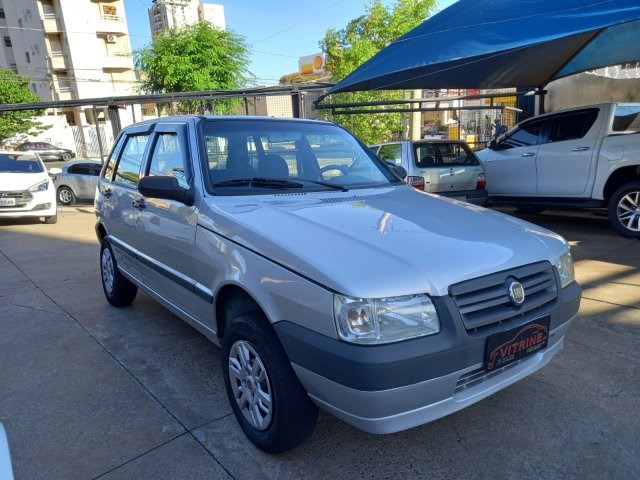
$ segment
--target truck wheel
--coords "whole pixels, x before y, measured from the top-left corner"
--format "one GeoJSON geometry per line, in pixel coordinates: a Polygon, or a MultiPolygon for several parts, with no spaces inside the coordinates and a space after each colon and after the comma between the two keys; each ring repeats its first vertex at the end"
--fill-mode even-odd
{"type": "Polygon", "coordinates": [[[640,182],[636,181],[625,184],[618,188],[611,197],[608,208],[609,220],[614,229],[623,236],[633,238],[640,238],[640,182]]]}
{"type": "Polygon", "coordinates": [[[262,313],[255,310],[240,315],[231,320],[227,327],[225,336],[222,343],[222,365],[227,393],[236,418],[242,429],[251,442],[265,452],[275,454],[289,450],[303,443],[314,431],[318,413],[317,407],[313,404],[297,378],[275,333],[262,313]]]}
{"type": "Polygon", "coordinates": [[[117,267],[116,261],[111,248],[107,240],[102,240],[100,256],[100,266],[102,283],[105,296],[108,302],[115,307],[121,307],[129,305],[133,302],[137,293],[137,286],[130,281],[121,274],[117,267]]]}

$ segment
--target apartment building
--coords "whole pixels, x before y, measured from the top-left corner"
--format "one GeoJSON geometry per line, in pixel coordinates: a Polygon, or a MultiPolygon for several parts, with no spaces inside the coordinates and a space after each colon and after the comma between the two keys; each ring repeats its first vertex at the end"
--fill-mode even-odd
{"type": "Polygon", "coordinates": [[[153,0],[153,4],[148,11],[151,30],[154,35],[161,33],[169,29],[178,29],[188,25],[192,25],[203,21],[207,21],[216,27],[222,30],[226,30],[226,25],[223,5],[217,4],[204,4],[199,2],[199,0],[153,0]]]}
{"type": "MultiPolygon", "coordinates": [[[[123,0],[0,0],[0,68],[7,68],[31,78],[30,88],[44,101],[51,101],[129,95],[136,94],[136,82],[123,0]]],[[[76,144],[95,140],[82,128],[108,122],[107,112],[103,110],[95,111],[90,107],[49,110],[47,115],[61,117],[66,125],[78,128],[74,131],[76,144]]],[[[121,111],[122,123],[133,116],[130,112],[121,111]]],[[[57,135],[49,130],[46,134],[52,137],[57,135]]],[[[50,119],[47,123],[57,124],[61,123],[50,119]]]]}

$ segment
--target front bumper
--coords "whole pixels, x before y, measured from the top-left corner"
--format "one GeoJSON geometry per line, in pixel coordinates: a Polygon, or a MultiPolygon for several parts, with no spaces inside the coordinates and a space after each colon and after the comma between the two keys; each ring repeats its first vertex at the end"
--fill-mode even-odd
{"type": "Polygon", "coordinates": [[[560,297],[543,311],[539,310],[518,320],[523,325],[538,317],[549,315],[551,322],[548,345],[544,350],[501,369],[488,373],[483,370],[487,335],[468,335],[453,303],[449,297],[433,298],[440,316],[442,329],[439,334],[389,345],[373,346],[356,346],[328,338],[301,328],[289,322],[278,322],[274,326],[299,379],[312,399],[317,405],[354,426],[370,433],[391,433],[433,421],[475,403],[533,373],[548,363],[562,348],[565,333],[576,317],[580,302],[581,288],[575,282],[564,290],[560,297]]]}
{"type": "Polygon", "coordinates": [[[55,215],[57,211],[56,198],[55,192],[52,187],[48,191],[30,193],[20,192],[4,192],[7,196],[11,195],[18,196],[17,193],[22,193],[16,200],[16,206],[0,206],[0,218],[46,217],[55,215]]]}

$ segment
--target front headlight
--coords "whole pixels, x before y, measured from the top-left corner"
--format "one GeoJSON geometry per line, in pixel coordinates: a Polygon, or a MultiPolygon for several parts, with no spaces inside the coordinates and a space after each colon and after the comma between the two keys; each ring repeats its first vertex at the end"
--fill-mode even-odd
{"type": "Polygon", "coordinates": [[[554,265],[558,270],[560,277],[561,284],[562,288],[567,286],[575,280],[575,274],[573,260],[570,251],[568,251],[557,259],[554,265]]]}
{"type": "Polygon", "coordinates": [[[28,188],[29,193],[30,192],[35,192],[46,191],[48,188],[49,184],[48,180],[45,180],[28,188]]]}
{"type": "Polygon", "coordinates": [[[380,344],[394,342],[439,333],[440,325],[437,313],[431,299],[426,295],[414,295],[398,297],[377,299],[362,299],[348,297],[336,294],[334,298],[334,315],[340,337],[345,341],[362,344],[380,344]]]}

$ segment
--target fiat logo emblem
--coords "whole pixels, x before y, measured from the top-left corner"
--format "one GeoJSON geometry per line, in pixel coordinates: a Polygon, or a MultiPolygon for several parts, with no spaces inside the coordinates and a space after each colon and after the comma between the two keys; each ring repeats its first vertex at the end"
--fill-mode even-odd
{"type": "Polygon", "coordinates": [[[512,303],[516,306],[522,305],[525,299],[525,293],[523,285],[516,281],[510,283],[508,289],[509,293],[509,297],[512,303]]]}

